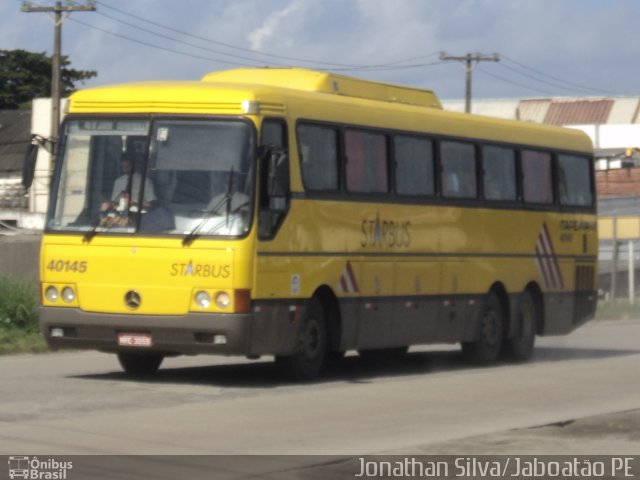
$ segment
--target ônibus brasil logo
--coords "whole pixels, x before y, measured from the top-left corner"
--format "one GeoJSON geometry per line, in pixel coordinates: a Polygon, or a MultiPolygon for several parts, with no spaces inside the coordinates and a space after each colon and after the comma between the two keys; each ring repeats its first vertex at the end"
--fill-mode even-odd
{"type": "Polygon", "coordinates": [[[20,456],[9,456],[8,462],[9,476],[10,479],[56,480],[67,480],[67,471],[72,469],[73,465],[71,461],[60,461],[50,458],[43,460],[38,459],[38,457],[20,456]]]}

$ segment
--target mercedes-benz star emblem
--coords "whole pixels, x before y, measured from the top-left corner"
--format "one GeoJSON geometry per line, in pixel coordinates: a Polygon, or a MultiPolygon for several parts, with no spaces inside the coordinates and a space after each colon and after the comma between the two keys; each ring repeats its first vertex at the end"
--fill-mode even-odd
{"type": "Polygon", "coordinates": [[[130,308],[131,309],[136,309],[140,307],[141,303],[141,297],[139,293],[135,291],[131,290],[126,293],[124,298],[126,306],[130,308]]]}

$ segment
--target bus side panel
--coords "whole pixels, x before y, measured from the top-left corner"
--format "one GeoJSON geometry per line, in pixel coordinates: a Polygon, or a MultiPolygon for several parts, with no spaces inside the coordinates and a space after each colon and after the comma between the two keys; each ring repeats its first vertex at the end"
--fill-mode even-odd
{"type": "Polygon", "coordinates": [[[395,266],[395,294],[398,298],[394,306],[391,343],[398,346],[419,343],[429,343],[435,341],[437,337],[439,323],[438,318],[440,301],[437,297],[439,290],[440,268],[440,262],[436,261],[398,261],[395,266]]]}
{"type": "Polygon", "coordinates": [[[544,296],[544,310],[545,314],[543,327],[541,335],[563,335],[569,333],[579,325],[575,325],[573,321],[574,305],[573,293],[555,293],[547,292],[544,296]]]}
{"type": "Polygon", "coordinates": [[[362,264],[362,291],[364,298],[359,304],[358,348],[366,349],[387,347],[391,338],[394,304],[394,298],[392,297],[394,281],[394,266],[392,262],[383,262],[367,261],[362,264]]]}

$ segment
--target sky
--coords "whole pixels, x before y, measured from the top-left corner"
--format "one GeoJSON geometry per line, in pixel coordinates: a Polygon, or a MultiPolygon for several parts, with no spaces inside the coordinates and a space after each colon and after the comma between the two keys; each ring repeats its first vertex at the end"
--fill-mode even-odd
{"type": "MultiPolygon", "coordinates": [[[[550,96],[589,96],[640,95],[640,0],[133,0],[97,0],[97,12],[75,12],[63,21],[63,54],[70,56],[72,68],[97,71],[99,76],[86,82],[85,86],[148,80],[195,80],[212,71],[249,66],[299,66],[381,81],[432,89],[442,99],[464,98],[465,72],[462,61],[440,61],[440,51],[455,56],[498,53],[500,62],[483,61],[473,66],[473,98],[546,98],[550,96]]],[[[21,13],[22,0],[0,0],[0,50],[22,49],[51,54],[53,42],[53,20],[45,13],[21,13]]],[[[52,6],[55,0],[31,0],[34,6],[52,6]]]]}

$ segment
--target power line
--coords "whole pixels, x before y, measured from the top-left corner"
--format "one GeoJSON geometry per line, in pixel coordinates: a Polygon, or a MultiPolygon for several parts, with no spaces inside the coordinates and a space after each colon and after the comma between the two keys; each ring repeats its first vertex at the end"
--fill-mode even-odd
{"type": "MultiPolygon", "coordinates": [[[[124,15],[153,26],[159,28],[191,38],[227,48],[255,55],[289,61],[299,62],[305,64],[322,66],[325,70],[338,71],[381,70],[387,70],[413,68],[418,68],[433,65],[432,63],[428,64],[423,64],[403,65],[409,62],[413,62],[435,56],[438,52],[404,59],[386,63],[366,65],[335,63],[337,62],[327,62],[304,58],[280,55],[256,50],[214,40],[153,21],[143,17],[106,4],[100,1],[100,6],[118,13],[124,15]]],[[[162,35],[113,17],[107,17],[113,20],[155,35],[162,36],[162,35]]],[[[253,59],[228,53],[217,51],[213,52],[246,60],[259,64],[260,60],[253,59]]],[[[184,43],[188,45],[195,46],[192,44],[186,43],[171,37],[164,37],[180,43],[184,43]]],[[[282,65],[281,63],[271,62],[272,65],[282,65]]],[[[196,46],[196,48],[204,48],[196,46]]]]}
{"type": "Polygon", "coordinates": [[[188,46],[194,48],[205,51],[238,59],[256,63],[260,63],[260,61],[253,58],[242,56],[240,56],[198,45],[190,42],[186,42],[170,36],[159,33],[154,31],[108,15],[101,12],[96,13],[101,16],[125,25],[140,31],[165,39],[188,46]]]}
{"type": "Polygon", "coordinates": [[[106,3],[100,2],[101,7],[109,9],[151,25],[160,28],[192,38],[196,39],[235,50],[246,52],[267,57],[311,64],[323,65],[329,67],[333,66],[342,67],[358,67],[357,65],[353,65],[318,61],[310,60],[297,57],[291,57],[273,54],[252,49],[242,47],[218,41],[213,40],[209,38],[197,35],[149,20],[145,18],[105,4],[106,3]]]}
{"type": "Polygon", "coordinates": [[[550,75],[528,66],[521,63],[504,55],[503,54],[503,58],[510,62],[515,64],[520,67],[530,71],[536,74],[567,85],[576,88],[593,92],[594,93],[603,94],[617,95],[618,93],[609,91],[602,89],[595,89],[591,87],[564,80],[554,76],[550,75]]]}
{"type": "Polygon", "coordinates": [[[385,66],[376,67],[370,66],[365,66],[354,68],[343,68],[321,69],[319,70],[326,70],[334,72],[343,71],[373,72],[376,71],[391,71],[421,68],[445,64],[447,62],[439,61],[435,62],[403,65],[385,66]]]}
{"type": "Polygon", "coordinates": [[[160,46],[111,31],[73,18],[68,19],[73,22],[95,30],[100,31],[109,35],[146,46],[159,50],[167,52],[181,55],[201,60],[204,60],[216,63],[238,66],[246,66],[246,64],[199,55],[160,46]]]}
{"type": "Polygon", "coordinates": [[[554,93],[552,92],[539,89],[529,86],[525,85],[521,83],[510,80],[495,74],[493,74],[477,66],[477,70],[482,73],[489,76],[502,81],[513,85],[547,95],[554,95],[554,93]]]}
{"type": "MultiPolygon", "coordinates": [[[[118,38],[159,50],[202,60],[218,63],[236,66],[245,66],[248,64],[218,58],[208,57],[158,45],[115,32],[111,30],[84,22],[76,19],[68,19],[71,21],[88,28],[93,29],[118,38]]],[[[426,56],[424,55],[394,62],[388,66],[381,64],[379,66],[371,65],[363,65],[340,68],[320,69],[330,71],[378,71],[420,68],[429,66],[442,64],[444,62],[436,62],[417,64],[401,65],[403,61],[425,58],[438,54],[434,53],[426,56]]],[[[222,52],[179,40],[147,29],[137,27],[125,22],[120,22],[147,33],[195,48],[257,63],[259,60],[234,55],[222,52]]],[[[107,18],[117,21],[120,21],[112,17],[102,14],[107,18]]],[[[271,65],[281,66],[285,65],[275,63],[271,65]]]]}
{"type": "MultiPolygon", "coordinates": [[[[517,74],[526,78],[545,85],[562,89],[563,90],[567,90],[568,86],[559,82],[541,79],[525,72],[512,67],[508,65],[501,65],[501,67],[516,73],[517,74]]],[[[593,91],[584,89],[579,89],[581,93],[593,93],[593,91]]],[[[573,90],[577,90],[574,87],[573,90]]]]}

